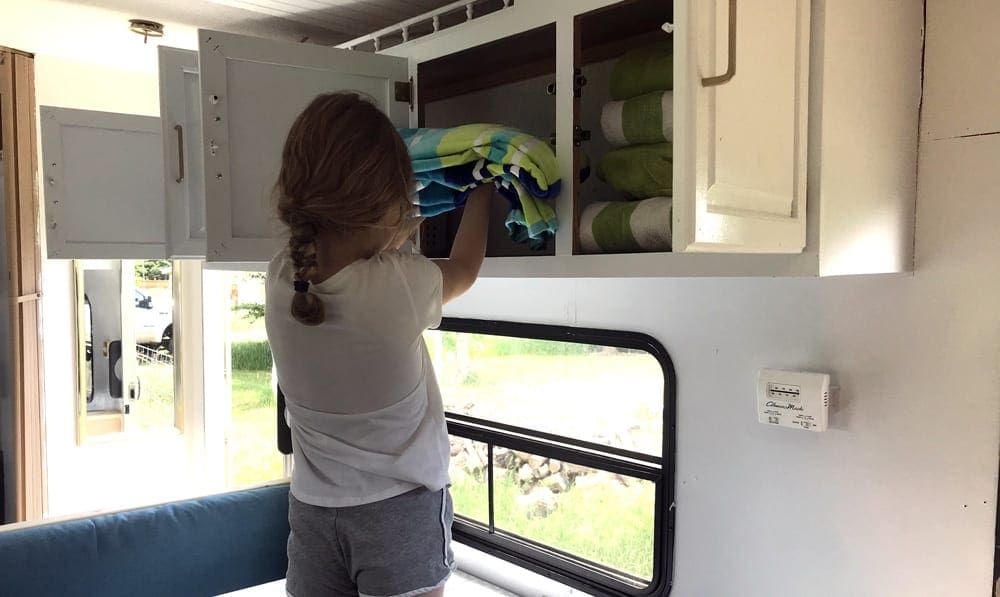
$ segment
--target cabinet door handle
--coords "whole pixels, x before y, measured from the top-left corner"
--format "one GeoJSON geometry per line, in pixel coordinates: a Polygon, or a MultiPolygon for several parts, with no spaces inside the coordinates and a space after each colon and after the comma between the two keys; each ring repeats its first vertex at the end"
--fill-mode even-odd
{"type": "Polygon", "coordinates": [[[736,66],[736,43],[737,17],[736,0],[729,0],[728,43],[728,64],[726,72],[721,75],[702,78],[701,82],[703,87],[717,86],[727,82],[735,76],[736,66]]]}
{"type": "Polygon", "coordinates": [[[177,133],[178,153],[178,177],[175,179],[177,183],[183,182],[185,177],[183,130],[182,125],[178,124],[173,127],[177,133]]]}

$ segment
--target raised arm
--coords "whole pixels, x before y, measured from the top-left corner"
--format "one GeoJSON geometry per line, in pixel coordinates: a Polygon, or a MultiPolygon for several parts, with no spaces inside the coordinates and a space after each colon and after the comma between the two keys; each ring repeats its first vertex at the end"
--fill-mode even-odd
{"type": "Polygon", "coordinates": [[[495,191],[494,185],[486,184],[474,189],[467,202],[453,244],[449,258],[435,260],[443,275],[443,288],[442,295],[443,303],[447,303],[465,293],[473,284],[477,278],[485,255],[487,231],[491,201],[495,191]]]}

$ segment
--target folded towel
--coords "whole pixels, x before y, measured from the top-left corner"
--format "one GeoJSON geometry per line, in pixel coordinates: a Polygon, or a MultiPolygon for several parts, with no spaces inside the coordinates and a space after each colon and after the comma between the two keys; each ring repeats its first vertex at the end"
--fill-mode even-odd
{"type": "Polygon", "coordinates": [[[615,64],[611,75],[610,92],[612,100],[622,100],[642,95],[654,91],[673,90],[673,61],[672,44],[668,42],[661,42],[629,51],[615,64]]]}
{"type": "Polygon", "coordinates": [[[582,211],[580,222],[580,231],[579,235],[581,248],[588,253],[623,253],[671,251],[672,201],[671,197],[657,197],[640,201],[628,202],[594,202],[582,211]]]}
{"type": "Polygon", "coordinates": [[[553,199],[560,192],[559,167],[555,155],[547,143],[515,129],[493,124],[470,124],[448,129],[400,129],[400,133],[409,150],[417,183],[417,205],[422,216],[433,216],[463,206],[473,188],[491,182],[512,206],[506,224],[511,238],[517,242],[525,242],[534,248],[542,248],[558,229],[558,222],[553,208],[546,199],[553,199]]]}
{"type": "Polygon", "coordinates": [[[655,144],[631,146],[612,150],[605,155],[598,166],[597,174],[599,178],[613,188],[638,199],[644,199],[652,197],[672,195],[672,142],[655,144]]]}
{"type": "Polygon", "coordinates": [[[604,105],[601,115],[601,125],[604,136],[611,145],[617,147],[632,145],[668,142],[673,140],[673,91],[656,91],[629,99],[610,102],[604,105]]]}

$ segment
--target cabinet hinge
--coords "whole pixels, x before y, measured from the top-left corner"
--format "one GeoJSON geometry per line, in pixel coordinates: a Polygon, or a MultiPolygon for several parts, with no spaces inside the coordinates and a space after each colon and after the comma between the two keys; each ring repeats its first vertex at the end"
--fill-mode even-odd
{"type": "MultiPolygon", "coordinates": [[[[574,97],[579,98],[582,94],[582,88],[588,84],[588,80],[582,73],[581,69],[574,69],[574,97]]],[[[557,90],[557,86],[555,82],[547,84],[546,93],[553,96],[556,95],[557,90]]]]}
{"type": "Polygon", "coordinates": [[[395,81],[395,101],[400,102],[406,102],[409,106],[410,110],[413,111],[413,80],[411,77],[409,81],[395,81]]]}

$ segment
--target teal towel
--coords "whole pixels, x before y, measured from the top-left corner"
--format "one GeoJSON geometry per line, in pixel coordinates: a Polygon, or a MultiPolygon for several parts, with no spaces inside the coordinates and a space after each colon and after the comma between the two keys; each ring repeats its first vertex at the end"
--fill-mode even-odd
{"type": "Polygon", "coordinates": [[[672,195],[672,142],[624,147],[608,152],[601,161],[597,170],[598,178],[613,188],[637,199],[672,195]]]}
{"type": "Polygon", "coordinates": [[[626,253],[671,251],[672,197],[657,197],[638,201],[595,202],[585,208],[581,214],[579,236],[581,248],[587,253],[626,253]]]}
{"type": "Polygon", "coordinates": [[[403,129],[399,131],[410,152],[418,188],[417,202],[421,215],[432,216],[462,206],[473,188],[491,182],[510,203],[511,209],[506,224],[512,239],[540,249],[558,230],[558,220],[549,201],[560,192],[559,165],[552,149],[547,143],[518,130],[494,124],[470,124],[448,129],[403,129]]]}
{"type": "Polygon", "coordinates": [[[615,65],[611,76],[610,95],[613,100],[623,100],[655,91],[673,90],[673,61],[672,44],[668,42],[661,42],[629,51],[615,65]]]}

